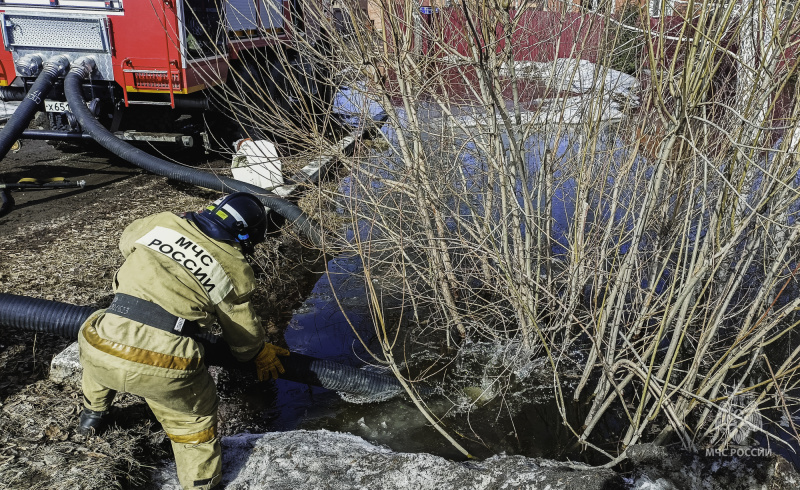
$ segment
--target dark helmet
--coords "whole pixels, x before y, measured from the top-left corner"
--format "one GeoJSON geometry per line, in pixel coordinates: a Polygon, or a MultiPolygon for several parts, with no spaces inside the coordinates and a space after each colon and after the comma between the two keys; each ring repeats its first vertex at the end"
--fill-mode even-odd
{"type": "Polygon", "coordinates": [[[241,244],[244,252],[248,254],[253,253],[253,246],[264,241],[267,228],[267,218],[264,206],[254,195],[243,192],[236,192],[215,201],[199,213],[187,213],[186,218],[195,223],[202,232],[208,236],[218,240],[241,244]]]}

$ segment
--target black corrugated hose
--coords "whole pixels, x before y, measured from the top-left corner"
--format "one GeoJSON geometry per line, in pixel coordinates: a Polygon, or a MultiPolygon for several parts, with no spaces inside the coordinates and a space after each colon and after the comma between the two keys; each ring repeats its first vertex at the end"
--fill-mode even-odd
{"type": "Polygon", "coordinates": [[[24,87],[6,86],[0,86],[0,101],[20,101],[24,100],[26,93],[24,87]]]}
{"type": "Polygon", "coordinates": [[[71,339],[76,341],[81,324],[97,309],[92,307],[74,305],[53,301],[9,294],[0,294],[0,325],[4,327],[10,327],[24,330],[48,333],[71,339]]]}
{"type": "Polygon", "coordinates": [[[69,65],[69,61],[65,56],[59,55],[51,58],[43,64],[43,68],[33,85],[5,125],[0,134],[0,161],[4,158],[15,142],[26,128],[41,105],[42,101],[50,91],[54,83],[65,71],[69,65]]]}
{"type": "MultiPolygon", "coordinates": [[[[366,371],[331,361],[319,359],[298,353],[293,353],[286,357],[282,357],[281,361],[286,371],[281,377],[288,380],[370,398],[381,399],[403,391],[402,387],[394,376],[366,371]]],[[[0,294],[0,327],[8,327],[30,331],[54,334],[76,341],[81,326],[90,315],[95,312],[96,308],[9,294],[0,294]]],[[[195,336],[195,339],[204,346],[206,365],[218,365],[234,369],[248,368],[249,364],[236,361],[222,337],[207,334],[195,336]]]]}
{"type": "Polygon", "coordinates": [[[323,246],[323,235],[318,225],[296,205],[257,186],[224,176],[215,175],[198,169],[181,166],[153,156],[117,138],[97,121],[86,106],[83,97],[81,86],[83,79],[91,73],[92,65],[83,59],[75,60],[64,81],[64,91],[71,110],[84,130],[90,134],[100,145],[127,161],[145,170],[171,179],[217,191],[228,192],[246,192],[254,194],[264,205],[273,210],[290,222],[303,234],[317,246],[323,246]]]}

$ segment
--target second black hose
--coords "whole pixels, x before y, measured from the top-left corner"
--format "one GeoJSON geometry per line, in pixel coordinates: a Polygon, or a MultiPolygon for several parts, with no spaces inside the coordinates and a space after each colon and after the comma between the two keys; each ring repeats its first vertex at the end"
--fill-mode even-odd
{"type": "Polygon", "coordinates": [[[4,158],[15,142],[27,127],[41,105],[43,100],[50,92],[54,83],[58,78],[69,66],[69,62],[65,56],[56,56],[51,58],[45,63],[41,72],[36,79],[33,85],[5,125],[0,134],[0,161],[4,158]]]}
{"type": "Polygon", "coordinates": [[[292,224],[316,246],[322,247],[324,243],[323,235],[318,224],[309,217],[296,205],[257,186],[228,177],[215,175],[198,169],[185,167],[161,159],[147,153],[119,139],[95,119],[85,104],[81,88],[86,69],[76,63],[67,75],[64,82],[64,91],[71,110],[82,127],[87,132],[102,146],[123,159],[149,172],[186,183],[223,192],[248,192],[258,197],[264,205],[276,212],[292,224]]]}

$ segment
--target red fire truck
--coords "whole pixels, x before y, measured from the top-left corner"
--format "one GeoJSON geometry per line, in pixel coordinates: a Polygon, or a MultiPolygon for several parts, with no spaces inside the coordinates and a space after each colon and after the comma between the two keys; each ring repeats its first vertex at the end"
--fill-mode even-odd
{"type": "MultiPolygon", "coordinates": [[[[325,0],[0,0],[0,17],[4,49],[0,53],[0,99],[21,100],[34,81],[35,64],[56,55],[64,55],[71,61],[83,56],[92,56],[97,69],[83,87],[97,117],[113,131],[124,127],[143,131],[180,132],[179,121],[187,121],[186,114],[224,110],[211,102],[211,92],[224,86],[236,89],[238,84],[261,87],[265,93],[281,98],[270,102],[290,106],[293,98],[278,88],[287,69],[305,76],[314,70],[302,62],[292,46],[298,35],[306,42],[315,43],[319,36],[319,14],[327,11],[322,4],[325,0]]],[[[42,103],[53,133],[77,130],[58,82],[42,103]]]]}

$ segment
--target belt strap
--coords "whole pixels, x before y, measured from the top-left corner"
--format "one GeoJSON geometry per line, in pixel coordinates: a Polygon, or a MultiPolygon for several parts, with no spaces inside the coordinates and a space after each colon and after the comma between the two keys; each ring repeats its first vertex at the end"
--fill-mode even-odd
{"type": "Polygon", "coordinates": [[[173,315],[155,303],[122,293],[117,293],[106,311],[121,317],[178,335],[190,336],[198,331],[199,325],[195,322],[173,315]]]}

